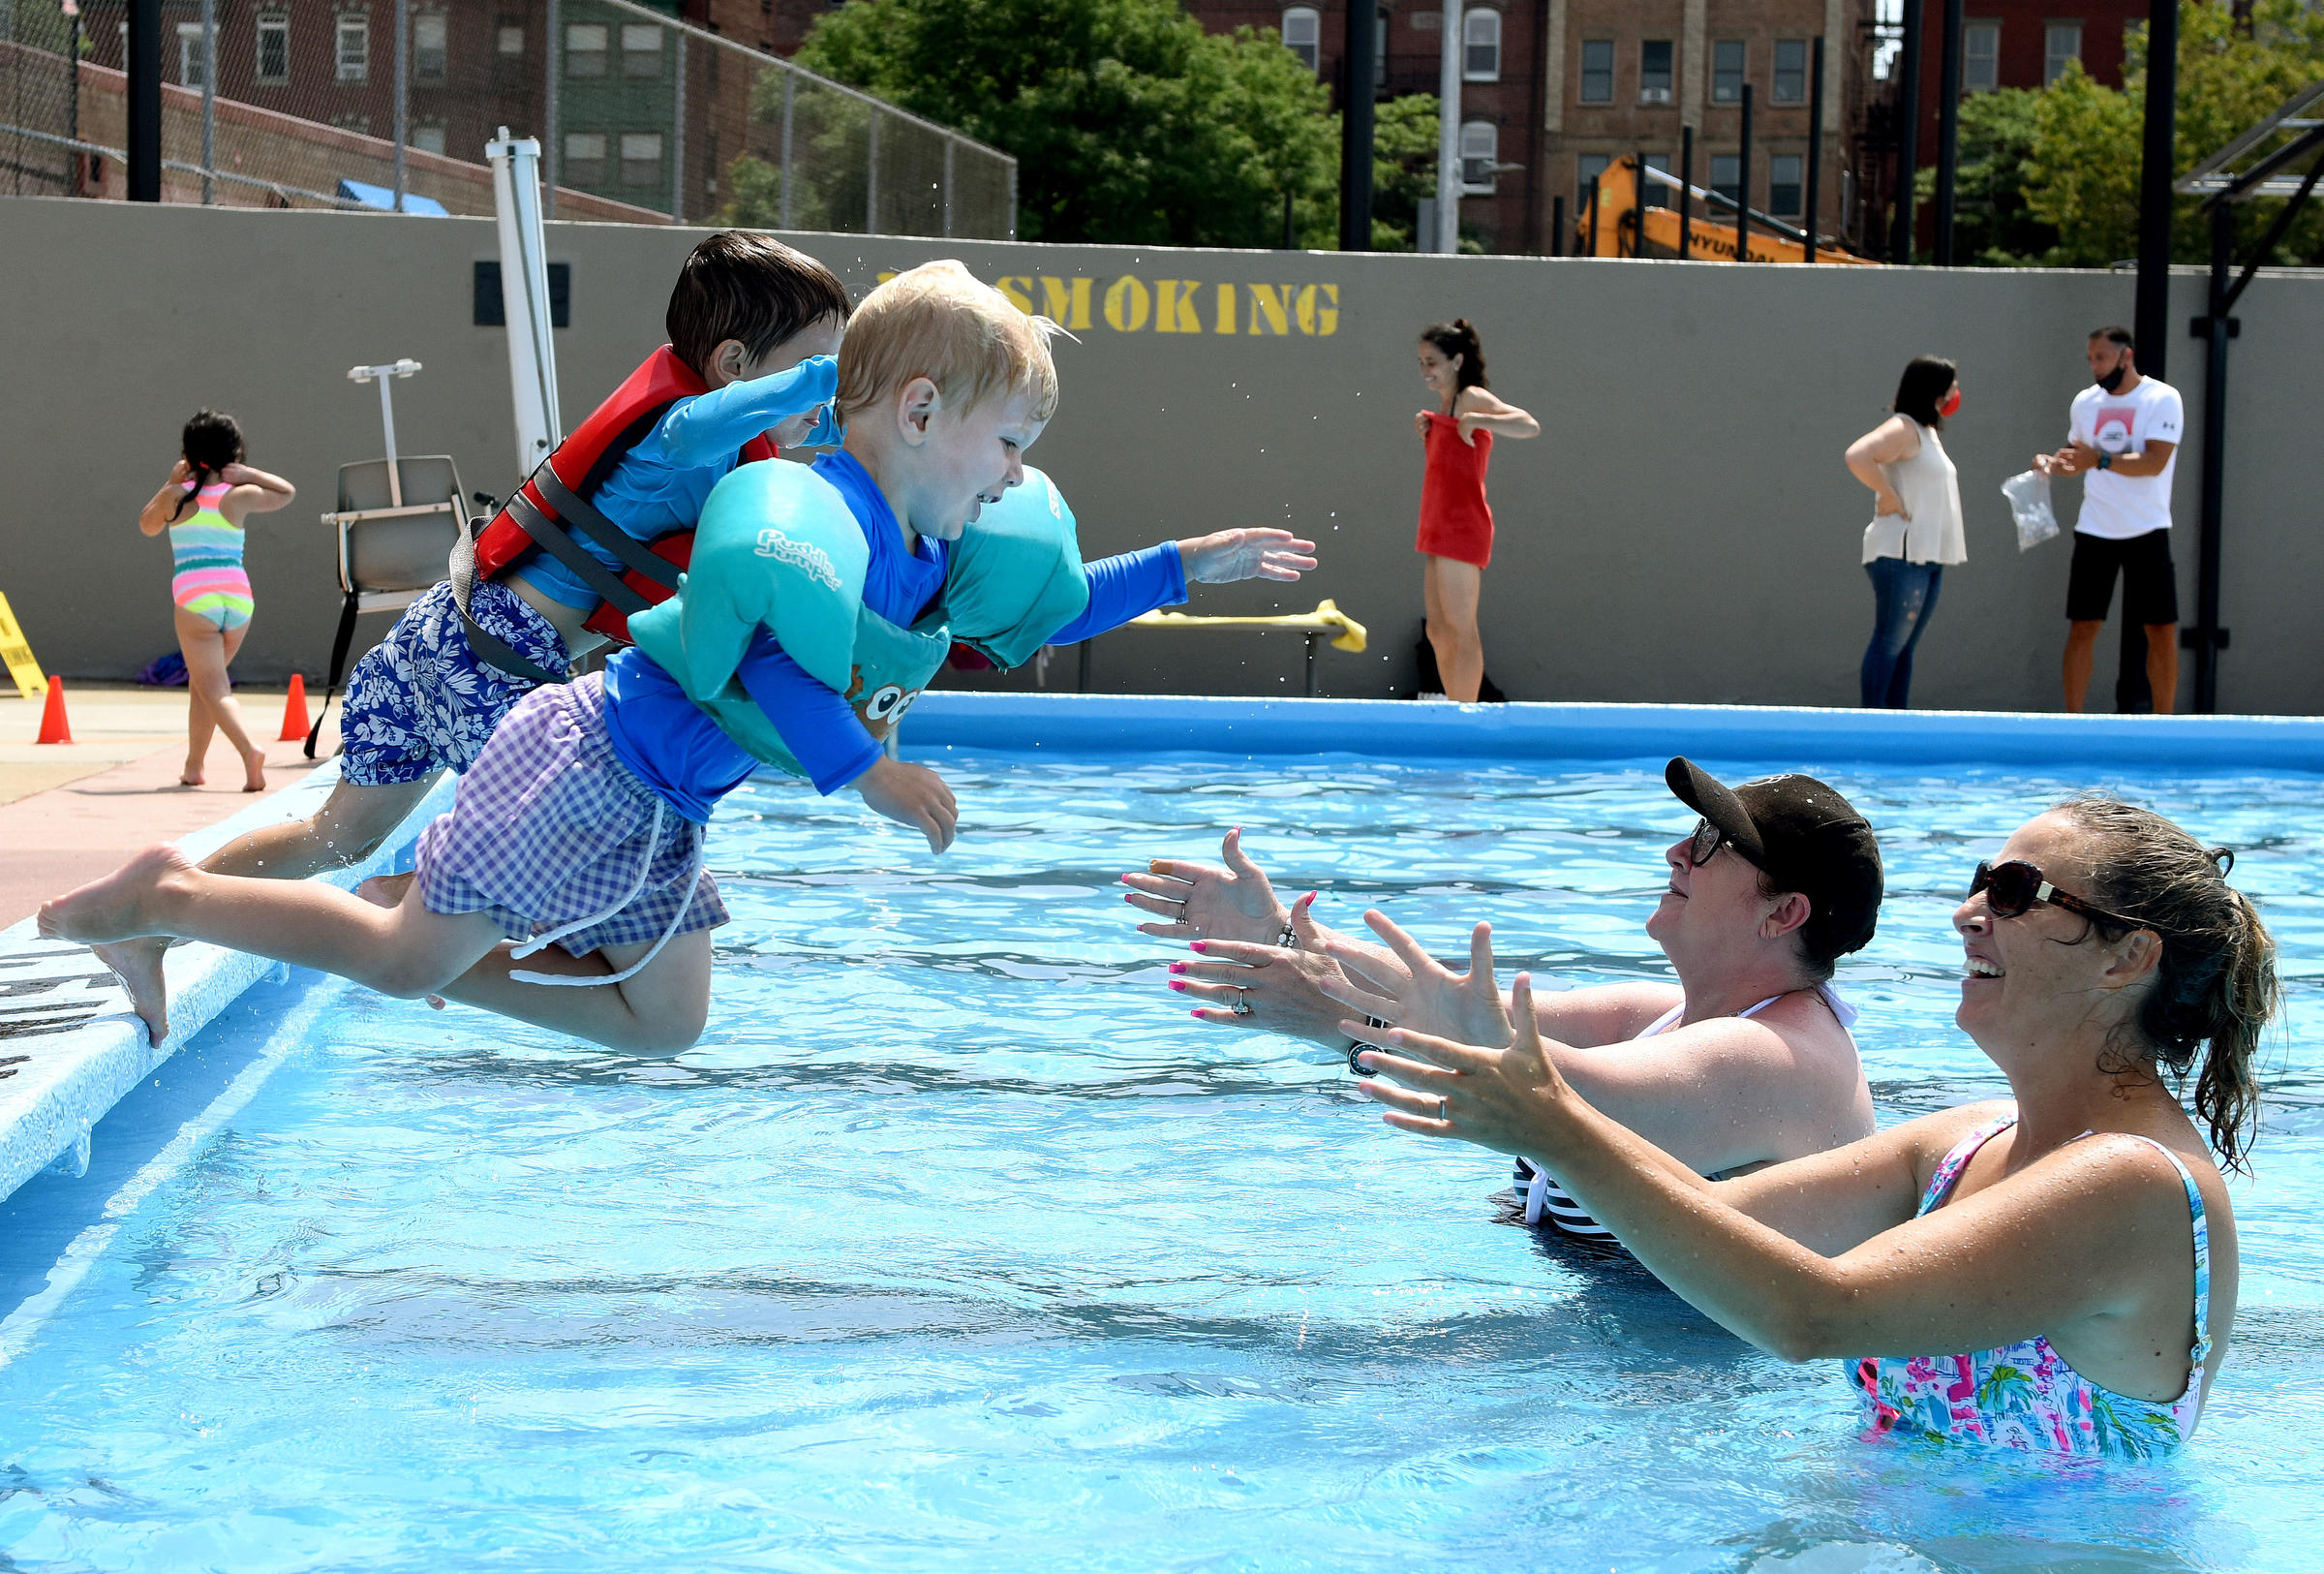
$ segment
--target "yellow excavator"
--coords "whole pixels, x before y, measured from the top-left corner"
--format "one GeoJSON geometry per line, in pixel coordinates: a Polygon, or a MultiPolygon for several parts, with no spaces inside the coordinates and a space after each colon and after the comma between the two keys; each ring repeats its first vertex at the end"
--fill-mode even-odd
{"type": "MultiPolygon", "coordinates": [[[[1572,255],[1590,257],[1684,259],[1713,261],[1737,261],[1737,204],[1720,193],[1684,185],[1678,177],[1647,166],[1642,173],[1649,188],[1660,187],[1660,205],[1639,201],[1639,158],[1620,158],[1598,177],[1576,215],[1572,255]],[[1689,212],[1683,219],[1679,205],[1683,200],[1689,212]]],[[[1806,231],[1751,209],[1746,243],[1749,262],[1881,265],[1819,238],[1810,259],[1806,231]]]]}

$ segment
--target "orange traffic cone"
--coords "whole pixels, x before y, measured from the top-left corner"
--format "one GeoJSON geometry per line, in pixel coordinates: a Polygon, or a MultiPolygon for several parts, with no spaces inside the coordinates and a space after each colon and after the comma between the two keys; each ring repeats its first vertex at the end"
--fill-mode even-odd
{"type": "Polygon", "coordinates": [[[291,741],[302,742],[308,737],[311,724],[308,716],[306,695],[302,674],[294,671],[290,678],[284,721],[278,741],[291,741]]]}
{"type": "Polygon", "coordinates": [[[42,725],[36,743],[41,745],[59,744],[69,745],[74,742],[70,730],[61,678],[50,675],[42,725]]]}

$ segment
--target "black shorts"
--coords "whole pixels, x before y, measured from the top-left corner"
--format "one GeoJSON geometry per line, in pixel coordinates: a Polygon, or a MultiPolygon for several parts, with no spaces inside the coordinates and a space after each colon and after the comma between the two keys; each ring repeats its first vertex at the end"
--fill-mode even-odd
{"type": "Polygon", "coordinates": [[[2124,579],[2125,618],[2142,625],[2176,624],[2179,620],[2174,564],[2170,554],[2168,530],[2157,530],[2133,538],[2118,540],[2075,533],[2065,614],[2071,622],[2101,622],[2109,616],[2118,568],[2124,579]]]}

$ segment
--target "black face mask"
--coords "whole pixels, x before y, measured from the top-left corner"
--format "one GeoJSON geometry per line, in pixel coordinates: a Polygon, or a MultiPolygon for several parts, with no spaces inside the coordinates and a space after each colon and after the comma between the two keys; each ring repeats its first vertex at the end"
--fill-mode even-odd
{"type": "Polygon", "coordinates": [[[2113,370],[2106,374],[2094,379],[2095,386],[2109,393],[2116,391],[2120,386],[2125,376],[2126,368],[2119,363],[2113,370]]]}

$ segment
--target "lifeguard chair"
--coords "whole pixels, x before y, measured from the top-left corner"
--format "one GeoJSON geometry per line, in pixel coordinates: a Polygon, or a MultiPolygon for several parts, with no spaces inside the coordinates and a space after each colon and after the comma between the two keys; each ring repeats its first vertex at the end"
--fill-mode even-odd
{"type": "Polygon", "coordinates": [[[348,374],[351,381],[379,383],[386,457],[343,465],[338,472],[337,509],[321,516],[337,534],[336,571],[344,600],[321,705],[305,744],[305,756],[314,759],[322,720],[345,673],[356,619],[363,613],[401,610],[447,575],[452,545],[469,532],[470,518],[455,462],[449,455],[401,457],[397,454],[389,382],[421,371],[421,364],[407,357],[389,365],[353,367],[348,374]]]}

